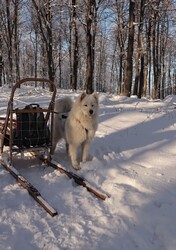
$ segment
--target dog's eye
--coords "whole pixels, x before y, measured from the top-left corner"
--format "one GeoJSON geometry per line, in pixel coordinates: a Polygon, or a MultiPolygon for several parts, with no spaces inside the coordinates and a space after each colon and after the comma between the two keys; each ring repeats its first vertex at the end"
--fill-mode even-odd
{"type": "Polygon", "coordinates": [[[91,106],[94,107],[94,105],[91,106]]]}
{"type": "Polygon", "coordinates": [[[83,105],[86,107],[87,107],[87,104],[83,105]]]}

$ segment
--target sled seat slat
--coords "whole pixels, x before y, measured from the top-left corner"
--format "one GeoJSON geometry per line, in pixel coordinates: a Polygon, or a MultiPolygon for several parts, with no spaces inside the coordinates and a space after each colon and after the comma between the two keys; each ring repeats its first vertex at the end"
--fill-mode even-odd
{"type": "Polygon", "coordinates": [[[51,110],[47,109],[19,109],[12,111],[15,113],[39,113],[48,112],[51,110]]]}

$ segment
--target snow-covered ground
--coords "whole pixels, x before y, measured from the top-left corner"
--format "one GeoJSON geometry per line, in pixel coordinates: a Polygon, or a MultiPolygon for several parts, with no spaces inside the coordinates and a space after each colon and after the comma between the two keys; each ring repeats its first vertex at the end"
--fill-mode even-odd
{"type": "MultiPolygon", "coordinates": [[[[75,184],[73,180],[51,168],[40,164],[39,160],[19,157],[14,159],[16,168],[39,190],[42,195],[58,212],[57,216],[51,217],[15,180],[4,168],[0,165],[0,250],[36,250],[40,249],[47,250],[116,250],[176,250],[176,218],[175,214],[176,208],[176,111],[174,103],[176,100],[176,96],[169,96],[163,101],[154,101],[146,99],[139,100],[135,97],[128,98],[114,95],[99,94],[100,104],[99,126],[90,151],[92,160],[82,165],[82,169],[76,173],[86,178],[89,184],[107,196],[105,202],[99,199],[82,187],[75,184]]],[[[17,97],[24,101],[28,100],[32,102],[44,103],[48,101],[48,94],[42,94],[41,88],[39,91],[28,91],[27,96],[23,96],[22,90],[18,90],[17,97]]],[[[75,172],[72,168],[65,150],[64,142],[60,142],[53,158],[62,166],[69,170],[75,172]]],[[[0,116],[5,116],[10,90],[2,86],[0,96],[0,116]]],[[[74,98],[79,94],[68,91],[58,90],[57,97],[68,95],[74,98]]]]}

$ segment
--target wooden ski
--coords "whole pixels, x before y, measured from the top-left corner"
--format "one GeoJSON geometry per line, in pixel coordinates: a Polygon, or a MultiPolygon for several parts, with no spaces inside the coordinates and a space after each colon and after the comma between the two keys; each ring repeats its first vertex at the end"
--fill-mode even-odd
{"type": "Polygon", "coordinates": [[[43,156],[39,155],[38,154],[39,159],[48,165],[59,171],[60,173],[65,174],[70,178],[72,178],[77,184],[82,186],[86,188],[89,192],[93,193],[94,195],[103,200],[107,199],[105,198],[107,197],[103,194],[102,194],[94,189],[88,185],[86,183],[85,179],[72,172],[65,169],[59,166],[58,163],[52,160],[52,161],[49,160],[44,158],[43,156]]]}
{"type": "Polygon", "coordinates": [[[50,206],[46,200],[44,200],[44,199],[39,192],[31,183],[27,181],[27,179],[22,176],[12,164],[8,158],[4,157],[2,161],[1,159],[1,165],[17,180],[22,186],[22,187],[26,189],[33,198],[39,203],[41,207],[43,207],[46,211],[48,213],[53,217],[58,214],[56,210],[50,206]]]}

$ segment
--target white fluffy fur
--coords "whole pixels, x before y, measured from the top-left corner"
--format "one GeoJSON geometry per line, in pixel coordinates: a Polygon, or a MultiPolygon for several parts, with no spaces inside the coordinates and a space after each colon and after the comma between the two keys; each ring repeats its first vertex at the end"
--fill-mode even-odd
{"type": "Polygon", "coordinates": [[[73,105],[73,102],[71,98],[67,97],[66,97],[62,99],[57,99],[55,102],[55,108],[54,121],[53,132],[52,147],[52,151],[54,152],[56,148],[57,143],[63,138],[65,138],[65,124],[66,118],[62,119],[62,114],[65,113],[68,115],[68,113],[71,109],[73,105]]]}
{"type": "Polygon", "coordinates": [[[58,112],[69,112],[68,117],[60,132],[59,126],[60,120],[55,116],[55,127],[53,135],[54,141],[53,145],[55,149],[57,143],[61,138],[65,138],[68,146],[69,153],[71,160],[72,166],[76,169],[80,169],[80,165],[77,159],[78,151],[81,146],[82,158],[82,162],[86,162],[88,157],[90,145],[91,142],[94,137],[98,124],[98,111],[99,107],[98,102],[98,97],[97,93],[92,93],[94,94],[88,95],[83,92],[78,97],[73,105],[67,98],[60,100],[60,104],[55,104],[55,110],[58,112]],[[72,106],[71,111],[67,109],[63,108],[64,107],[69,107],[72,106]],[[62,106],[62,110],[61,109],[62,106]]]}

